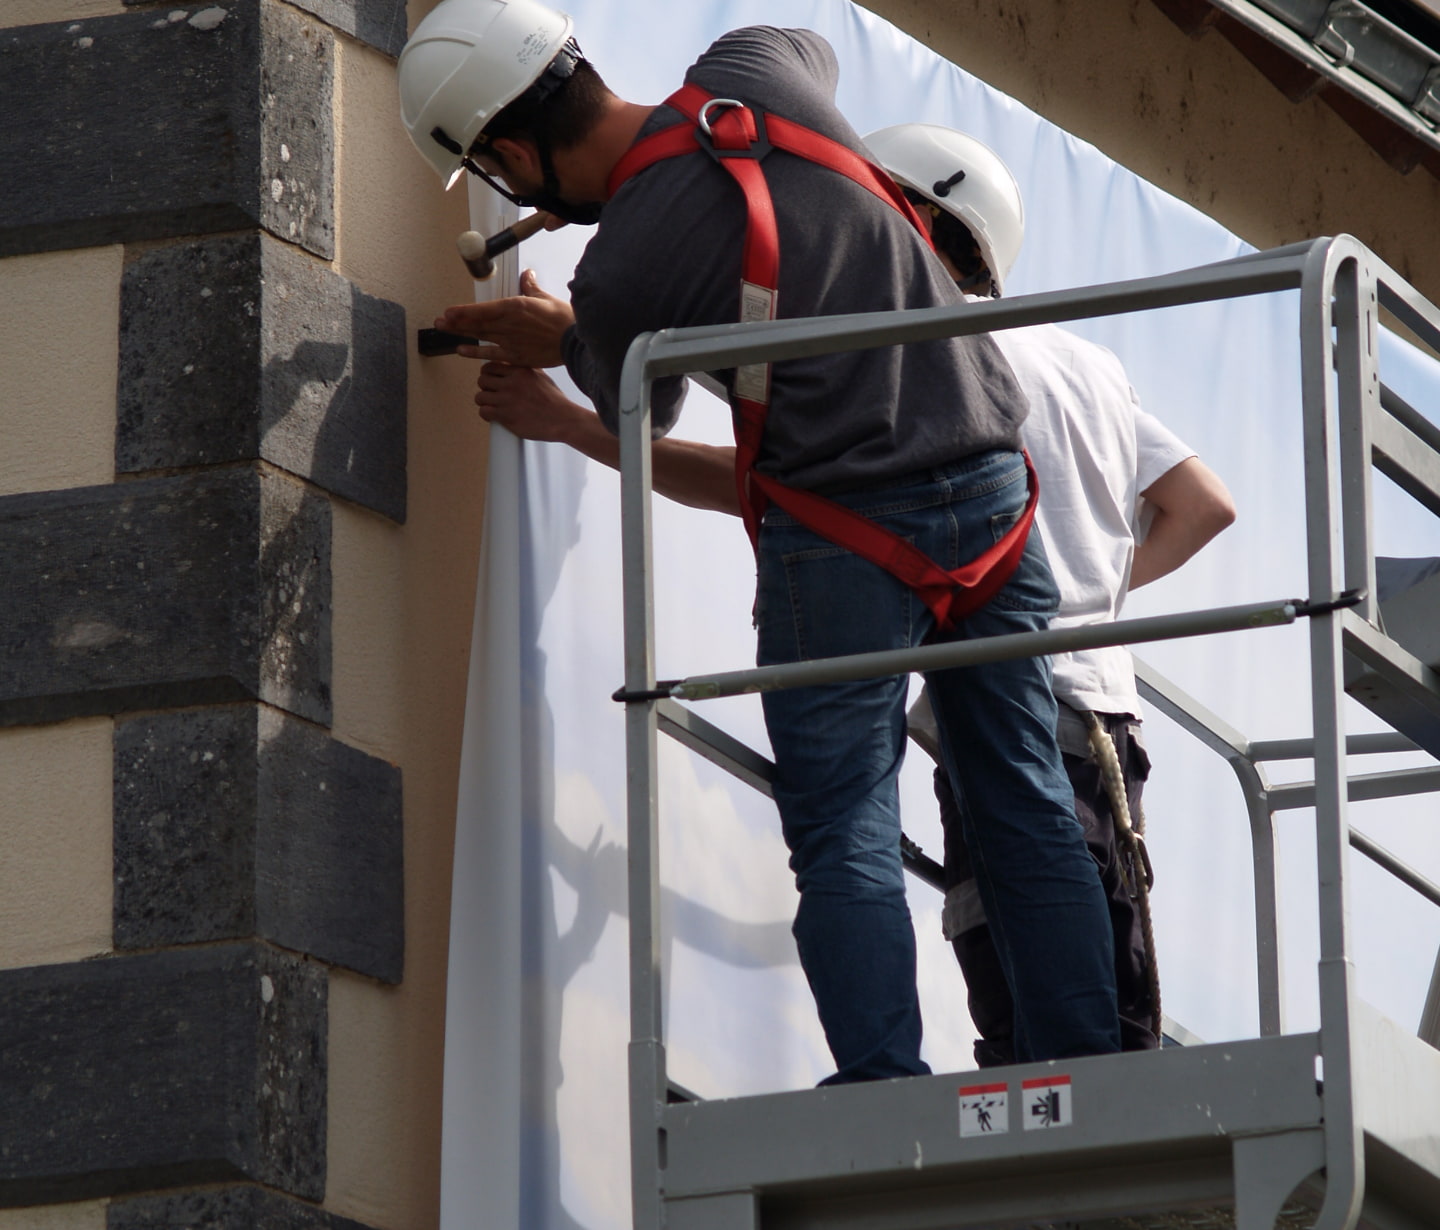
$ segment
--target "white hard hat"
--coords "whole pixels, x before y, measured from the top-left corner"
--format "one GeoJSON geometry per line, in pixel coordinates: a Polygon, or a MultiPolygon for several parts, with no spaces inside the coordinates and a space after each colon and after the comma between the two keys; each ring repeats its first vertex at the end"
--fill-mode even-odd
{"type": "Polygon", "coordinates": [[[398,70],[402,120],[414,144],[440,175],[448,189],[462,173],[464,158],[475,139],[493,116],[537,81],[566,45],[573,23],[570,17],[533,0],[443,0],[419,24],[400,55],[398,70]]]}
{"type": "Polygon", "coordinates": [[[1024,210],[1018,184],[1006,164],[989,147],[965,133],[933,124],[912,123],[883,128],[863,138],[875,158],[901,186],[911,188],[941,209],[962,221],[977,241],[997,292],[1018,256],[1024,235],[1024,210]]]}

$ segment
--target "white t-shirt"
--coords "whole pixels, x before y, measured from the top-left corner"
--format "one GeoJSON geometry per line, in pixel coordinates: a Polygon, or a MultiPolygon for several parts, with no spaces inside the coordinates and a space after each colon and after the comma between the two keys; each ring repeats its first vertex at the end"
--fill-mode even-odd
{"type": "MultiPolygon", "coordinates": [[[[994,334],[1031,404],[1022,435],[1039,475],[1041,495],[1036,515],[1061,597],[1055,629],[1117,619],[1128,587],[1135,545],[1142,540],[1148,518],[1140,493],[1174,467],[1195,454],[1155,418],[1142,410],[1121,364],[1110,351],[1049,323],[994,334]]],[[[1117,646],[1053,656],[1054,688],[1056,698],[1076,709],[1140,715],[1129,651],[1117,646]]]]}
{"type": "MultiPolygon", "coordinates": [[[[1024,442],[1036,467],[1041,493],[1036,517],[1060,595],[1059,613],[1050,626],[1058,628],[1115,620],[1128,588],[1134,548],[1143,538],[1148,519],[1141,492],[1194,453],[1156,419],[1142,410],[1122,366],[1112,352],[1054,325],[1046,324],[993,333],[1031,405],[1023,430],[1024,442]]],[[[1118,646],[1053,655],[1053,687],[1056,698],[1073,709],[1142,716],[1129,651],[1118,646]]],[[[927,696],[923,693],[909,713],[910,735],[939,761],[938,738],[927,696]]],[[[1079,733],[1071,750],[1085,755],[1086,739],[1079,733]]]]}

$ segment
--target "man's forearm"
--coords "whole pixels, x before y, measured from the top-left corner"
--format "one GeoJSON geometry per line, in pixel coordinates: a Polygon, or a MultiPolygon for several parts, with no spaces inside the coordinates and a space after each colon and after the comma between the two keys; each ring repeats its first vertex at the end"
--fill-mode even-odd
{"type": "MultiPolygon", "coordinates": [[[[652,444],[652,479],[655,490],[663,496],[691,507],[739,516],[739,503],[734,481],[734,449],[678,439],[663,438],[652,444]]],[[[577,415],[563,442],[589,458],[616,470],[620,467],[619,442],[592,411],[577,415]]]]}
{"type": "Polygon", "coordinates": [[[1191,457],[1170,470],[1141,494],[1154,506],[1155,512],[1145,539],[1135,550],[1129,585],[1132,590],[1166,575],[1185,563],[1235,519],[1235,506],[1223,481],[1197,458],[1191,457]]]}

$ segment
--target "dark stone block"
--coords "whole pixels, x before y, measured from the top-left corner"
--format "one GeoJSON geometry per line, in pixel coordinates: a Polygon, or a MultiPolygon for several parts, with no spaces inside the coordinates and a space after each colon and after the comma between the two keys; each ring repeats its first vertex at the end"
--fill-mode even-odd
{"type": "MultiPolygon", "coordinates": [[[[407,38],[406,0],[292,0],[295,6],[312,13],[331,26],[394,57],[398,57],[407,38]]],[[[127,6],[149,5],[158,6],[163,0],[124,0],[127,6]]]]}
{"type": "Polygon", "coordinates": [[[328,23],[394,57],[398,57],[408,37],[406,0],[299,0],[299,6],[312,12],[328,23]]]}
{"type": "Polygon", "coordinates": [[[116,467],[121,474],[258,457],[261,431],[257,407],[261,377],[261,322],[264,293],[258,235],[175,244],[150,251],[128,264],[122,277],[117,394],[116,467]]]}
{"type": "Polygon", "coordinates": [[[111,1202],[107,1209],[107,1230],[368,1230],[362,1223],[332,1214],[318,1207],[257,1187],[237,1185],[191,1192],[132,1197],[111,1202]]]}
{"type": "Polygon", "coordinates": [[[184,242],[151,250],[130,263],[123,275],[115,464],[121,474],[261,458],[399,522],[404,520],[406,493],[406,328],[403,307],[365,294],[319,262],[264,235],[184,242]]]}
{"type": "Polygon", "coordinates": [[[181,711],[117,722],[113,737],[114,943],[117,949],[156,948],[178,944],[248,937],[256,934],[255,884],[258,780],[256,710],[249,705],[181,711]]]}
{"type": "Polygon", "coordinates": [[[273,0],[220,0],[0,31],[0,166],[25,170],[0,177],[0,256],[259,226],[325,257],[333,256],[333,34],[325,26],[273,0]]]}
{"type": "Polygon", "coordinates": [[[244,705],[141,716],[116,723],[114,765],[115,945],[138,949],[254,936],[388,982],[399,983],[403,968],[403,882],[401,770],[273,710],[244,705]]]}
{"type": "Polygon", "coordinates": [[[104,486],[0,497],[0,572],[6,583],[6,617],[0,625],[0,726],[55,721],[77,716],[258,698],[323,723],[330,719],[330,509],[327,501],[281,475],[234,469],[104,486]]]}
{"type": "Polygon", "coordinates": [[[78,1200],[141,1190],[248,1179],[318,1200],[324,1194],[326,1131],[327,982],[323,968],[256,945],[227,945],[0,972],[0,1204],[16,1205],[78,1200]]]}

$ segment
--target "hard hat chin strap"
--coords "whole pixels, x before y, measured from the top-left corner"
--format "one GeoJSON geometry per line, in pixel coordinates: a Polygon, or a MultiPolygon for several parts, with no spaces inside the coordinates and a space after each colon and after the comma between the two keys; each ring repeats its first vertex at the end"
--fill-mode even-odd
{"type": "Polygon", "coordinates": [[[602,202],[575,204],[562,199],[558,180],[548,139],[540,139],[537,143],[543,178],[541,192],[525,197],[521,203],[548,212],[568,223],[580,225],[596,225],[600,221],[602,202]]]}

